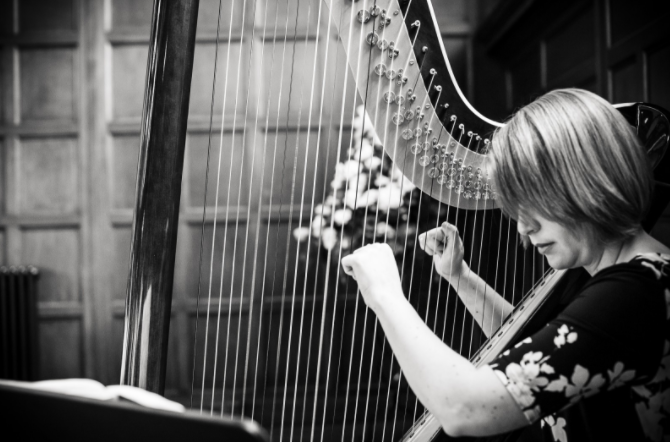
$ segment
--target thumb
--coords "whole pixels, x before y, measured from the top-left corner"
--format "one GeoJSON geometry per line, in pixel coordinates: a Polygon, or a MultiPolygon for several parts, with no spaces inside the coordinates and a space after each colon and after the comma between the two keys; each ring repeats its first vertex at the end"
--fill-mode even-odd
{"type": "Polygon", "coordinates": [[[355,259],[356,259],[353,254],[342,258],[341,262],[344,272],[349,275],[355,278],[355,273],[354,269],[355,259]]]}

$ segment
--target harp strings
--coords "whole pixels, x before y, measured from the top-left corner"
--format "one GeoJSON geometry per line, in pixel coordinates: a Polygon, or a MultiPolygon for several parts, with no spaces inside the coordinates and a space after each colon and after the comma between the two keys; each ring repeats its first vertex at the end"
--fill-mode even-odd
{"type": "MultiPolygon", "coordinates": [[[[293,383],[293,402],[290,412],[286,409],[289,401],[289,375],[291,371],[291,358],[295,351],[298,360],[302,356],[309,272],[306,271],[302,282],[302,299],[299,306],[296,303],[297,290],[300,284],[297,263],[293,273],[293,283],[291,287],[290,304],[287,303],[287,291],[290,247],[290,234],[294,216],[294,199],[298,174],[299,152],[301,144],[303,96],[300,92],[297,129],[291,129],[289,126],[294,71],[295,70],[295,52],[298,44],[298,16],[296,14],[293,33],[293,56],[290,70],[288,105],[286,110],[286,139],[285,140],[281,167],[279,205],[275,235],[273,269],[272,269],[271,283],[266,288],[272,222],[268,222],[265,234],[265,250],[262,265],[259,261],[264,192],[258,190],[258,202],[253,246],[252,271],[251,271],[251,287],[248,301],[245,301],[246,286],[244,282],[247,273],[248,244],[251,229],[251,216],[253,189],[253,178],[256,174],[254,170],[256,166],[256,139],[258,134],[261,94],[257,94],[253,141],[251,145],[254,152],[251,159],[251,181],[248,185],[247,226],[244,235],[241,281],[241,293],[239,297],[236,337],[233,357],[228,349],[231,340],[231,324],[234,305],[233,304],[233,294],[235,290],[236,267],[240,213],[236,213],[231,267],[225,344],[220,350],[224,352],[222,388],[221,388],[221,416],[227,403],[231,403],[231,416],[235,410],[235,402],[238,395],[238,364],[240,363],[240,341],[242,340],[242,315],[245,304],[249,306],[246,343],[243,351],[242,413],[244,413],[247,397],[247,378],[251,376],[254,381],[251,394],[251,418],[256,418],[257,400],[262,396],[262,405],[261,420],[264,420],[269,379],[268,368],[271,362],[270,348],[276,344],[275,373],[278,373],[285,336],[283,336],[285,327],[285,315],[288,316],[288,342],[285,351],[286,366],[284,368],[286,374],[283,389],[277,388],[279,380],[276,376],[274,380],[274,385],[272,389],[270,430],[272,435],[275,430],[275,406],[279,401],[276,396],[282,389],[283,395],[281,399],[281,428],[279,429],[279,437],[283,439],[285,431],[290,431],[289,439],[293,439],[296,421],[296,404],[298,403],[298,387],[301,373],[300,363],[295,367],[295,379],[293,383]],[[283,258],[284,268],[279,302],[275,293],[277,280],[278,263],[282,261],[279,256],[280,227],[284,210],[284,188],[282,187],[287,173],[291,173],[290,203],[288,213],[288,237],[286,238],[286,255],[283,258]],[[286,163],[288,150],[288,134],[294,130],[296,134],[296,147],[294,153],[292,171],[286,163]],[[229,400],[227,394],[229,359],[234,357],[232,392],[229,400]],[[261,366],[261,342],[263,333],[266,333],[265,373],[259,373],[261,366]],[[276,304],[280,310],[276,341],[273,339],[273,328],[274,309],[276,304]],[[256,342],[252,344],[252,323],[254,320],[254,310],[257,303],[258,321],[256,342]],[[254,294],[256,290],[256,278],[258,273],[262,273],[262,285],[258,299],[254,294]],[[294,331],[294,320],[296,315],[300,316],[297,332],[294,331]],[[269,304],[269,317],[264,321],[265,305],[269,304]],[[294,333],[297,333],[297,349],[292,349],[294,333]],[[290,430],[284,428],[290,413],[290,430]],[[266,290],[268,290],[270,299],[267,303],[266,290]],[[251,354],[255,346],[255,358],[251,354]],[[258,383],[261,382],[263,384],[260,389],[258,383]],[[262,390],[262,395],[255,393],[262,390]]],[[[216,313],[216,329],[213,356],[207,354],[210,344],[208,341],[210,338],[209,328],[215,326],[210,324],[210,308],[217,305],[212,302],[213,276],[214,276],[215,246],[218,225],[219,199],[230,64],[231,45],[235,2],[232,2],[227,48],[225,81],[224,79],[223,106],[222,105],[219,156],[217,165],[216,191],[214,204],[213,227],[212,227],[212,251],[210,256],[208,294],[207,294],[206,323],[203,349],[202,391],[200,400],[200,409],[202,413],[204,406],[208,356],[212,358],[210,414],[214,414],[217,378],[220,369],[217,367],[219,358],[219,340],[221,335],[221,317],[223,312],[224,271],[227,258],[228,228],[230,223],[231,186],[233,177],[233,163],[241,170],[238,183],[237,207],[241,207],[245,155],[244,152],[247,149],[247,118],[249,112],[249,86],[245,95],[244,129],[242,130],[241,156],[239,163],[235,163],[235,149],[231,148],[229,161],[228,192],[226,198],[225,218],[224,220],[223,249],[221,253],[221,269],[220,268],[219,295],[218,295],[218,312],[216,313]]],[[[354,404],[349,404],[349,394],[346,395],[344,408],[345,423],[342,430],[343,441],[346,433],[347,415],[350,407],[353,407],[353,423],[351,425],[354,429],[360,410],[363,410],[363,428],[367,425],[369,409],[374,406],[374,421],[377,421],[379,406],[384,403],[384,422],[392,412],[393,424],[391,438],[395,437],[396,425],[399,425],[399,415],[403,414],[403,422],[408,415],[407,401],[403,411],[399,409],[400,402],[402,371],[399,371],[395,389],[393,387],[394,356],[391,354],[387,366],[384,359],[386,340],[382,340],[381,363],[379,364],[378,382],[376,386],[376,398],[372,397],[373,363],[367,374],[367,386],[363,382],[363,356],[367,340],[366,336],[369,328],[372,328],[371,354],[375,355],[378,321],[376,317],[372,319],[373,324],[368,326],[368,307],[364,306],[362,325],[358,324],[359,294],[353,299],[354,305],[352,335],[356,335],[356,328],[362,326],[362,341],[361,357],[357,369],[357,379],[354,367],[354,347],[352,346],[348,359],[346,391],[349,392],[352,382],[356,382],[354,404]],[[386,388],[382,388],[383,372],[388,371],[386,388]],[[396,404],[391,408],[392,401],[396,404]],[[362,400],[364,404],[359,404],[362,400]]],[[[338,264],[335,274],[336,282],[332,298],[332,321],[330,325],[330,332],[327,331],[327,316],[326,313],[331,297],[329,293],[329,284],[332,258],[339,262],[343,254],[345,228],[340,229],[337,251],[329,249],[326,256],[325,283],[323,287],[322,311],[318,328],[318,343],[316,356],[316,378],[319,385],[323,369],[326,376],[324,398],[319,401],[318,388],[315,390],[313,404],[315,406],[311,412],[311,440],[315,438],[317,429],[317,421],[321,421],[320,437],[323,441],[329,406],[328,405],[328,386],[330,385],[331,371],[336,378],[336,391],[339,389],[340,371],[343,367],[343,338],[348,318],[347,313],[349,310],[347,303],[352,301],[349,297],[344,298],[345,307],[341,316],[340,330],[339,351],[335,351],[336,311],[338,308],[340,284],[339,284],[341,267],[338,264]],[[323,402],[323,413],[320,419],[317,416],[317,404],[323,402]],[[324,366],[324,358],[327,361],[324,366]],[[336,369],[332,366],[337,365],[336,369]]],[[[312,123],[315,88],[317,87],[317,64],[319,59],[322,7],[319,1],[314,64],[312,66],[311,84],[310,82],[309,112],[307,125],[305,145],[307,146],[302,173],[301,196],[297,227],[302,227],[304,217],[308,160],[312,123]]],[[[284,39],[280,66],[279,96],[277,99],[276,121],[274,125],[274,151],[272,160],[270,191],[267,198],[268,215],[270,220],[273,213],[276,164],[277,161],[278,138],[281,112],[290,11],[288,0],[286,4],[286,21],[284,25],[284,39]]],[[[323,129],[323,109],[327,75],[325,75],[328,58],[330,38],[326,35],[325,54],[323,58],[323,74],[322,83],[320,84],[321,94],[320,94],[317,129],[315,158],[314,158],[314,174],[311,192],[309,225],[311,227],[314,221],[314,205],[316,196],[317,173],[319,171],[319,150],[321,144],[321,130],[323,129]]],[[[235,139],[240,131],[237,129],[237,108],[238,108],[243,49],[245,40],[247,0],[243,0],[241,43],[237,63],[237,82],[235,88],[233,124],[232,124],[232,145],[235,145],[235,139]]],[[[219,48],[219,24],[220,24],[221,4],[219,5],[219,17],[217,22],[217,37],[216,36],[215,61],[214,62],[214,83],[212,87],[212,103],[211,103],[210,130],[208,139],[208,159],[205,179],[205,206],[207,201],[207,183],[209,174],[209,157],[212,137],[211,123],[214,105],[217,62],[219,48]]],[[[262,144],[262,162],[260,172],[260,189],[264,188],[266,160],[268,160],[269,112],[272,92],[268,89],[263,142],[262,144]]],[[[345,68],[336,157],[339,160],[344,137],[346,97],[349,70],[345,68]]],[[[389,122],[386,120],[381,134],[381,144],[385,152],[392,142],[394,158],[391,158],[393,165],[399,142],[399,127],[388,129],[389,122]]],[[[306,378],[309,377],[310,363],[314,328],[315,311],[316,311],[316,292],[317,292],[318,276],[314,282],[314,293],[308,339],[306,378]]],[[[456,333],[456,321],[452,321],[451,342],[450,345],[454,348],[454,336],[461,335],[459,348],[462,353],[464,345],[464,335],[466,330],[466,317],[464,315],[459,334],[456,333]]],[[[453,120],[449,132],[444,124],[436,136],[441,143],[443,137],[446,137],[448,142],[455,141],[454,132],[458,124],[453,120]]],[[[430,269],[425,317],[427,323],[429,322],[433,287],[433,267],[430,269]]],[[[262,72],[265,61],[264,51],[268,24],[267,7],[265,8],[260,60],[262,72]]],[[[252,26],[251,49],[247,64],[247,78],[250,78],[256,28],[255,24],[252,26]]],[[[416,284],[414,274],[416,255],[412,254],[412,269],[409,275],[408,298],[412,299],[412,286],[416,284]]],[[[402,245],[401,279],[405,281],[405,261],[407,256],[408,237],[405,236],[405,244],[402,245]]],[[[462,232],[462,237],[466,238],[466,233],[470,233],[472,244],[476,244],[477,216],[475,211],[471,232],[462,232]]],[[[364,106],[362,136],[365,131],[369,81],[365,84],[365,98],[362,105],[364,106]]],[[[331,130],[327,138],[327,153],[325,157],[324,175],[328,173],[331,143],[331,130]]],[[[379,204],[376,205],[372,241],[377,242],[377,226],[379,220],[379,204]]],[[[367,203],[363,216],[362,246],[366,240],[367,217],[372,215],[368,213],[367,203]]],[[[349,46],[354,40],[351,33],[359,32],[359,41],[363,41],[365,36],[363,27],[358,32],[353,26],[349,27],[349,46]]],[[[479,235],[479,258],[476,269],[470,268],[477,273],[481,270],[483,235],[479,235]]],[[[277,44],[278,16],[276,13],[274,23],[272,46],[275,49],[277,44]]],[[[311,1],[307,7],[308,27],[306,32],[305,47],[309,37],[309,24],[312,22],[311,1]]],[[[358,79],[365,52],[360,53],[356,61],[356,79],[358,79]]],[[[419,227],[421,217],[422,195],[420,195],[416,214],[416,228],[419,227]]],[[[435,296],[437,306],[441,305],[442,280],[439,280],[435,296]]],[[[312,238],[308,235],[306,268],[309,268],[311,254],[312,238]]],[[[410,199],[413,197],[410,192],[409,211],[404,229],[408,230],[411,221],[411,211],[414,210],[410,199]]],[[[358,196],[361,183],[356,179],[356,197],[354,202],[354,217],[358,208],[358,196]]],[[[449,314],[446,311],[444,316],[444,323],[442,324],[442,338],[445,339],[449,314]]],[[[471,357],[475,328],[471,327],[468,354],[471,357]]],[[[321,190],[321,201],[325,204],[327,184],[325,179],[321,190]]],[[[505,269],[503,273],[503,296],[506,285],[508,259],[505,259],[505,269]]],[[[453,289],[448,286],[444,305],[446,310],[453,289]]],[[[506,256],[509,256],[510,225],[507,226],[506,256]]],[[[377,96],[381,96],[380,91],[386,81],[382,76],[377,85],[377,96]]],[[[424,66],[422,61],[419,68],[420,73],[414,81],[414,87],[420,81],[424,66]]],[[[472,137],[470,137],[465,153],[465,163],[472,147],[472,137]]],[[[498,285],[498,263],[500,260],[496,259],[494,288],[498,285]]],[[[202,276],[199,270],[198,297],[196,315],[199,315],[200,279],[202,276]]],[[[437,331],[439,313],[436,310],[432,328],[437,331]]],[[[321,255],[321,235],[316,246],[318,249],[316,260],[318,261],[321,255]]],[[[395,227],[397,231],[403,221],[398,211],[395,227]]],[[[487,213],[481,214],[482,220],[480,222],[482,231],[486,224],[487,213]]],[[[194,374],[191,389],[195,381],[195,361],[196,361],[197,345],[194,345],[194,374]]],[[[400,180],[400,193],[403,194],[406,184],[403,177],[400,180]]],[[[275,50],[272,52],[271,71],[275,71],[275,50]]],[[[298,260],[301,249],[300,243],[296,246],[295,260],[298,260]]],[[[367,56],[367,72],[370,71],[372,53],[367,56]]],[[[356,91],[351,98],[353,111],[356,106],[356,91]]],[[[371,126],[378,127],[379,112],[375,112],[375,122],[371,126]]],[[[457,142],[462,145],[464,133],[461,129],[457,142]]],[[[354,8],[351,8],[350,22],[355,23],[354,8]]],[[[405,158],[402,160],[406,162],[409,141],[405,141],[405,158]]],[[[418,400],[414,403],[414,411],[411,414],[415,417],[418,409],[418,400]]],[[[440,200],[437,203],[437,215],[443,211],[440,200]]],[[[386,211],[386,225],[390,225],[390,211],[386,211]]],[[[350,179],[345,181],[345,195],[350,187],[350,179]]],[[[451,206],[447,205],[446,218],[450,219],[451,206]]],[[[403,22],[412,3],[410,0],[404,15],[402,16],[403,22]]],[[[336,210],[335,199],[331,203],[331,214],[336,210]]],[[[252,17],[256,17],[256,0],[254,0],[252,17]]],[[[305,408],[302,409],[302,417],[299,420],[305,424],[305,408]]],[[[389,229],[387,228],[381,241],[386,242],[389,229]]],[[[388,160],[382,155],[380,169],[384,168],[384,162],[388,160]]],[[[367,0],[363,2],[363,8],[367,10],[370,4],[367,0]]],[[[394,238],[394,252],[398,246],[398,237],[394,238]]],[[[332,20],[332,10],[328,15],[328,27],[332,20]]],[[[200,247],[200,263],[203,253],[202,238],[200,247]]],[[[330,112],[330,127],[332,126],[334,112],[330,112]]],[[[455,209],[455,219],[458,219],[459,211],[458,205],[455,209]]],[[[417,250],[418,238],[414,237],[414,249],[417,250]]],[[[203,231],[205,229],[205,209],[203,209],[203,231]]],[[[381,39],[385,37],[386,27],[382,28],[381,39]]],[[[419,280],[419,290],[422,293],[423,281],[419,280]]],[[[494,325],[491,321],[489,333],[499,324],[494,325]]],[[[386,435],[386,426],[383,426],[382,440],[386,435]]],[[[498,257],[501,255],[501,243],[498,244],[498,257]]],[[[419,28],[412,42],[413,45],[416,43],[416,35],[421,31],[419,28]]],[[[334,219],[331,217],[329,228],[333,228],[334,219]]],[[[331,92],[331,103],[335,95],[335,88],[331,92]]],[[[359,153],[359,171],[363,156],[359,153]]],[[[368,178],[367,191],[370,190],[371,180],[368,178]]],[[[436,217],[435,227],[439,227],[439,217],[436,217]]],[[[306,403],[307,389],[304,392],[303,402],[306,403]]],[[[347,152],[349,161],[354,149],[347,152]]],[[[418,155],[413,155],[413,162],[415,166],[418,155]]],[[[348,279],[345,287],[345,295],[348,294],[348,279]]],[[[404,84],[400,85],[400,93],[404,93],[404,84]]],[[[396,59],[394,57],[390,63],[392,69],[396,59]]],[[[353,139],[353,126],[350,131],[350,138],[353,139]]],[[[196,316],[196,340],[197,334],[198,316],[196,316]]],[[[408,58],[405,61],[404,72],[407,68],[408,58]]],[[[416,121],[416,128],[420,128],[419,120],[416,121]]],[[[428,134],[425,135],[424,142],[428,142],[428,134]]],[[[388,84],[392,85],[394,79],[389,79],[388,84]]],[[[426,173],[426,168],[421,171],[422,176],[426,173]]],[[[358,151],[362,148],[362,137],[358,151]]],[[[431,183],[431,194],[435,179],[431,183]]],[[[474,294],[477,299],[479,297],[479,292],[474,294]]],[[[487,294],[481,293],[483,300],[487,294]]],[[[500,223],[500,236],[503,222],[500,223]]],[[[300,10],[300,0],[298,1],[298,10],[300,10]]],[[[191,401],[193,401],[193,391],[191,392],[191,401]]],[[[428,91],[432,87],[432,78],[428,91]]],[[[376,7],[376,0],[371,4],[376,7]]],[[[494,224],[491,218],[488,223],[494,224]]],[[[333,409],[333,420],[336,414],[333,409]]],[[[388,111],[390,103],[386,103],[388,111]]],[[[440,185],[440,193],[444,187],[440,185]]],[[[482,310],[482,318],[486,317],[482,310]]],[[[337,75],[332,80],[337,81],[337,75]]],[[[468,226],[466,212],[466,227],[468,226]]],[[[512,282],[515,288],[516,281],[512,282]]],[[[338,45],[337,56],[340,49],[338,45]]],[[[427,102],[422,103],[422,108],[427,102]]],[[[412,176],[412,182],[416,177],[412,176]]],[[[351,52],[349,47],[347,53],[351,52]]],[[[453,258],[453,247],[451,251],[453,258]]],[[[344,19],[341,15],[340,20],[344,19]]],[[[437,100],[439,102],[440,94],[437,100]]],[[[376,426],[373,431],[376,432],[376,426]]]]}

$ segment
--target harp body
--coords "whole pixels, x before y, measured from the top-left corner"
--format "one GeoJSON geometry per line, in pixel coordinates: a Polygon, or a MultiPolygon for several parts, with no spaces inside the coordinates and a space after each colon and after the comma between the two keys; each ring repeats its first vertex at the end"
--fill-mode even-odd
{"type": "MultiPolygon", "coordinates": [[[[514,228],[500,217],[486,164],[486,152],[491,134],[499,124],[480,115],[468,102],[460,90],[449,65],[429,0],[362,0],[358,1],[322,0],[318,9],[337,29],[349,65],[345,75],[350,76],[386,156],[420,190],[439,215],[463,224],[465,240],[478,238],[480,245],[468,254],[480,263],[495,259],[485,256],[482,244],[493,238],[501,264],[502,291],[515,288],[515,276],[533,280],[529,293],[495,334],[476,351],[482,341],[464,345],[466,316],[453,317],[452,331],[475,364],[486,364],[519,336],[524,326],[545,303],[564,279],[563,272],[549,272],[545,280],[542,263],[535,257],[509,251],[509,244],[514,245],[514,228]],[[529,269],[506,270],[508,263],[527,262],[529,269]]],[[[136,216],[134,222],[124,344],[122,382],[161,392],[164,384],[176,226],[175,222],[179,201],[179,179],[183,150],[197,1],[163,2],[156,0],[152,30],[153,40],[147,77],[136,216]],[[179,113],[167,111],[177,96],[179,113]]],[[[370,389],[364,378],[373,379],[372,368],[359,376],[337,399],[323,400],[324,391],[311,391],[314,409],[298,409],[302,422],[319,428],[299,429],[295,419],[300,366],[298,362],[295,392],[289,393],[286,385],[275,402],[283,402],[281,428],[274,428],[273,440],[323,440],[326,414],[338,415],[344,402],[344,419],[352,426],[366,419],[373,400],[351,399],[349,389],[370,389]],[[283,414],[293,417],[285,428],[283,414]]],[[[397,389],[398,393],[385,403],[408,401],[414,417],[404,426],[410,430],[402,440],[429,441],[439,432],[439,424],[427,413],[422,414],[410,394],[401,395],[397,369],[382,351],[379,374],[388,384],[376,386],[379,394],[397,389]]],[[[227,399],[239,402],[230,413],[239,417],[259,419],[248,411],[249,404],[262,398],[246,388],[260,379],[246,357],[242,386],[227,399]]],[[[329,335],[332,320],[331,339],[345,323],[335,325],[336,304],[327,316],[327,301],[337,303],[337,289],[328,288],[329,277],[325,277],[322,325],[309,325],[319,339],[329,335]]],[[[651,131],[648,145],[658,158],[657,178],[667,171],[667,130],[651,131]]],[[[438,313],[429,313],[429,308],[444,309],[443,318],[450,317],[448,297],[439,307],[439,287],[431,305],[431,284],[438,285],[431,272],[417,272],[417,279],[428,276],[428,299],[422,307],[437,325],[438,313]]],[[[403,431],[390,424],[374,433],[373,422],[363,432],[380,440],[399,440],[403,431]]],[[[249,322],[248,330],[271,334],[270,326],[264,329],[262,313],[272,305],[255,305],[252,299],[249,308],[260,316],[256,323],[249,322]]],[[[307,322],[304,304],[290,307],[290,332],[307,322]]],[[[330,349],[319,347],[317,379],[325,376],[330,349]]],[[[366,311],[357,315],[366,322],[357,327],[378,331],[366,311]]],[[[251,352],[255,345],[247,335],[248,343],[237,343],[236,353],[251,352]]],[[[667,116],[650,107],[653,117],[663,121],[656,127],[667,127],[667,116]]],[[[332,439],[363,437],[350,428],[332,439]]],[[[640,111],[637,107],[626,115],[632,123],[639,122],[640,111]]],[[[338,265],[339,255],[328,252],[328,265],[338,265]]],[[[284,292],[275,302],[286,302],[292,295],[284,292]]],[[[335,273],[330,278],[330,285],[341,286],[335,273]]],[[[366,309],[350,296],[346,302],[356,302],[356,311],[366,309]]],[[[333,380],[325,381],[325,391],[332,389],[333,380]]],[[[487,276],[498,281],[497,268],[487,276]]],[[[399,419],[397,414],[388,413],[388,420],[399,419]]],[[[268,336],[265,351],[274,345],[268,336]]],[[[361,349],[360,366],[364,363],[361,349]]],[[[265,366],[276,362],[268,359],[265,366]]]]}

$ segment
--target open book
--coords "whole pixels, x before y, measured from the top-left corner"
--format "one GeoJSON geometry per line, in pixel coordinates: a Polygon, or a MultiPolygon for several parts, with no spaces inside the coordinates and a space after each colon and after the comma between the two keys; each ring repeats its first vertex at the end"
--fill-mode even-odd
{"type": "Polygon", "coordinates": [[[177,412],[185,412],[185,407],[178,403],[167,399],[157,394],[136,387],[123,385],[117,385],[105,386],[101,383],[97,381],[89,379],[65,379],[61,380],[52,380],[33,382],[28,382],[5,380],[0,380],[0,384],[23,388],[57,393],[80,397],[105,401],[126,400],[148,408],[177,412]]]}

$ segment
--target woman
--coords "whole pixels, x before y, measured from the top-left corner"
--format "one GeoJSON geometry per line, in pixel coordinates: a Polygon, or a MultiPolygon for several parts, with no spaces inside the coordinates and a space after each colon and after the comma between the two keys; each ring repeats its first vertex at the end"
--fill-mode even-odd
{"type": "MultiPolygon", "coordinates": [[[[341,260],[345,271],[356,279],[366,303],[375,312],[412,389],[450,436],[486,436],[504,433],[540,422],[545,440],[576,441],[605,438],[605,434],[627,435],[616,440],[670,440],[670,289],[670,249],[644,232],[640,225],[650,203],[653,181],[644,149],[622,115],[606,101],[587,91],[571,89],[550,92],[519,111],[493,135],[491,153],[495,183],[504,212],[517,220],[520,236],[537,248],[555,270],[582,267],[592,276],[561,312],[541,330],[502,354],[492,364],[477,368],[450,348],[431,332],[404,297],[393,254],[386,244],[372,244],[341,260]],[[606,398],[599,410],[574,413],[574,403],[590,403],[599,397],[606,398]]],[[[511,311],[511,307],[463,262],[463,247],[456,228],[446,223],[420,237],[421,247],[433,258],[436,271],[453,286],[486,333],[511,311]]]]}

